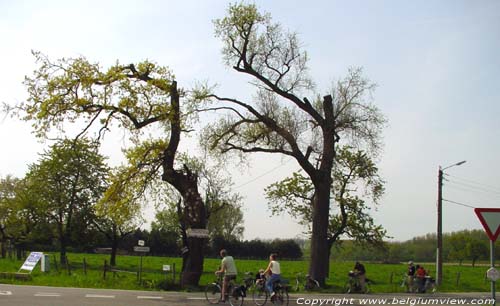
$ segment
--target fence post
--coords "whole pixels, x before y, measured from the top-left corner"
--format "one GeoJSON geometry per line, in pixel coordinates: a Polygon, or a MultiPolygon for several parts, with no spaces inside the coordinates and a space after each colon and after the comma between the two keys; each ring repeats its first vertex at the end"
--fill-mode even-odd
{"type": "Polygon", "coordinates": [[[104,266],[103,273],[103,277],[104,281],[106,279],[107,265],[107,260],[104,260],[104,266]]]}
{"type": "Polygon", "coordinates": [[[67,256],[65,256],[66,260],[66,266],[68,274],[69,275],[71,276],[71,266],[69,260],[67,256]]]}
{"type": "Polygon", "coordinates": [[[393,284],[393,280],[394,272],[391,272],[390,277],[389,283],[392,284],[393,284]]]}
{"type": "Polygon", "coordinates": [[[176,267],[175,263],[172,264],[173,272],[173,283],[175,286],[176,272],[176,267]]]}
{"type": "Polygon", "coordinates": [[[87,265],[85,257],[83,259],[83,266],[84,274],[87,275],[87,265]]]}
{"type": "Polygon", "coordinates": [[[461,272],[459,272],[461,271],[457,272],[456,281],[456,286],[458,287],[460,282],[461,272]]]}

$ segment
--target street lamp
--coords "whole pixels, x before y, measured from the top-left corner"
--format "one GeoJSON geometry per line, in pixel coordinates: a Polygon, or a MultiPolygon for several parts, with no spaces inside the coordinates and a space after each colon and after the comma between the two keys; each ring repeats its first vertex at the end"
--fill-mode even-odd
{"type": "Polygon", "coordinates": [[[441,285],[442,281],[442,259],[443,255],[442,248],[442,197],[443,171],[450,168],[455,166],[459,166],[465,163],[465,160],[459,162],[443,168],[439,165],[438,176],[438,194],[437,217],[437,234],[436,267],[436,281],[437,285],[441,285]]]}

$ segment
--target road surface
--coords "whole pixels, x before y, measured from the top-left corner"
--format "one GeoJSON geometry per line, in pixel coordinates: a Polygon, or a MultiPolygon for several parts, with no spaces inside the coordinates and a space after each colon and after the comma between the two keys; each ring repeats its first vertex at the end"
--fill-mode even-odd
{"type": "MultiPolygon", "coordinates": [[[[167,292],[108,290],[77,288],[70,288],[35,286],[28,286],[6,285],[0,284],[0,306],[159,306],[167,305],[171,306],[184,305],[194,306],[203,305],[208,305],[202,293],[167,292]]],[[[332,294],[312,294],[290,294],[290,305],[306,305],[310,306],[331,305],[407,305],[411,306],[424,305],[492,305],[489,293],[457,293],[426,295],[395,294],[384,294],[354,295],[332,294]]],[[[250,297],[245,301],[244,305],[254,305],[250,297]]]]}

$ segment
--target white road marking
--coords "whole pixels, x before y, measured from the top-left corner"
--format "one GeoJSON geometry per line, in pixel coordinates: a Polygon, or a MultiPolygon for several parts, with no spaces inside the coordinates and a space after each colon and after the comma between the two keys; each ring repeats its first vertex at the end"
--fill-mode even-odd
{"type": "Polygon", "coordinates": [[[90,294],[86,294],[85,297],[88,298],[109,298],[111,299],[116,297],[113,295],[104,295],[90,294]]]}
{"type": "Polygon", "coordinates": [[[204,297],[187,297],[188,300],[206,300],[206,298],[204,297]]]}
{"type": "Polygon", "coordinates": [[[62,295],[59,293],[49,293],[43,292],[39,292],[33,295],[36,297],[59,297],[62,295]]]}
{"type": "Polygon", "coordinates": [[[10,291],[0,291],[0,295],[12,295],[12,292],[10,291]]]}
{"type": "Polygon", "coordinates": [[[138,299],[150,299],[152,300],[157,299],[155,300],[163,299],[163,297],[161,296],[137,296],[138,299]]]}

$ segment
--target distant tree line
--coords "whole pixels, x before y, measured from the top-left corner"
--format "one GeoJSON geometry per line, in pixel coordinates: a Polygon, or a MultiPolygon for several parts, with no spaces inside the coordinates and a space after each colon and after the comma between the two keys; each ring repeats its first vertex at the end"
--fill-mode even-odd
{"type": "MultiPolygon", "coordinates": [[[[332,259],[339,260],[350,260],[377,261],[391,263],[405,262],[411,260],[419,262],[435,262],[436,258],[436,234],[429,234],[401,242],[385,242],[381,247],[375,247],[358,244],[352,241],[343,241],[341,246],[332,250],[332,259]]],[[[464,230],[455,232],[443,234],[443,257],[446,262],[454,262],[461,265],[466,262],[475,265],[477,261],[484,261],[489,260],[490,253],[489,240],[483,230],[464,230]]],[[[500,247],[497,243],[495,253],[497,258],[500,258],[500,247]]]]}

